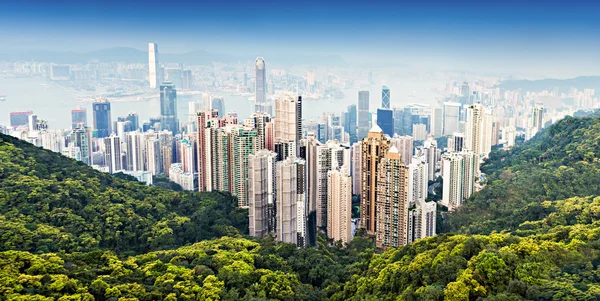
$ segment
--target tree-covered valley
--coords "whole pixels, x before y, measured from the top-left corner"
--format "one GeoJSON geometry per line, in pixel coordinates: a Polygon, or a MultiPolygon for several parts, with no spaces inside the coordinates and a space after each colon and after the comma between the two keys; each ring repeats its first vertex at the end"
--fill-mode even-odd
{"type": "Polygon", "coordinates": [[[600,196],[600,117],[572,118],[568,117],[540,133],[535,138],[508,151],[495,150],[481,168],[487,177],[487,187],[474,195],[457,211],[443,216],[443,234],[420,240],[407,246],[379,253],[369,239],[358,236],[346,248],[338,248],[322,235],[317,248],[298,249],[293,245],[275,242],[270,238],[259,240],[247,237],[247,211],[236,208],[234,198],[225,194],[178,192],[146,185],[98,172],[82,164],[7,136],[0,137],[0,300],[600,300],[600,196]]]}

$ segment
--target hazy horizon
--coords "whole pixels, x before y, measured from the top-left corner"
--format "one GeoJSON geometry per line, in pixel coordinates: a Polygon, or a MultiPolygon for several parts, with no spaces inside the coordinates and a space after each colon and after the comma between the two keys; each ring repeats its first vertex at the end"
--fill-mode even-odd
{"type": "Polygon", "coordinates": [[[464,1],[453,3],[434,1],[411,3],[379,1],[358,4],[338,1],[289,3],[271,1],[200,3],[189,1],[170,2],[168,6],[154,0],[142,2],[126,1],[81,2],[71,0],[58,3],[40,1],[0,3],[0,34],[5,42],[0,53],[30,50],[40,50],[86,52],[113,47],[128,47],[144,50],[148,42],[158,42],[160,51],[166,53],[184,53],[196,50],[235,55],[336,55],[353,65],[407,64],[443,69],[458,69],[476,72],[516,73],[561,78],[600,74],[600,57],[597,50],[600,46],[600,5],[594,3],[578,5],[565,1],[531,1],[524,3],[517,1],[505,1],[499,4],[464,1]]]}

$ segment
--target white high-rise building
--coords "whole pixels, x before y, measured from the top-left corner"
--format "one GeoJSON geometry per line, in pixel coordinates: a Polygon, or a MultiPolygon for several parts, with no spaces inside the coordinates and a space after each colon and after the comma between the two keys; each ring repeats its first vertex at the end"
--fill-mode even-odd
{"type": "Polygon", "coordinates": [[[304,246],[306,235],[306,222],[305,165],[305,161],[294,157],[290,157],[276,164],[276,240],[283,242],[294,243],[300,246],[304,246]]]}
{"type": "Polygon", "coordinates": [[[474,185],[478,175],[479,169],[478,162],[478,158],[476,154],[470,151],[463,151],[459,153],[463,158],[463,169],[464,167],[463,174],[463,199],[469,198],[475,191],[474,185]]]}
{"type": "Polygon", "coordinates": [[[148,76],[150,88],[153,89],[157,88],[159,83],[159,64],[158,51],[158,47],[156,43],[149,43],[148,53],[149,61],[149,76],[148,76]]]}
{"type": "Polygon", "coordinates": [[[446,206],[450,212],[461,206],[464,200],[471,196],[474,191],[474,183],[476,179],[477,163],[476,154],[470,150],[457,153],[447,153],[442,156],[443,188],[442,205],[446,206]]]}
{"type": "Polygon", "coordinates": [[[352,240],[351,225],[352,179],[348,174],[345,166],[342,170],[329,170],[327,177],[328,188],[327,195],[327,231],[328,237],[332,238],[335,241],[340,241],[343,243],[348,243],[352,240]]]}
{"type": "MultiPolygon", "coordinates": [[[[293,143],[296,150],[302,135],[302,100],[301,96],[295,96],[289,93],[287,93],[276,99],[275,104],[274,135],[274,143],[282,145],[293,143]]],[[[281,159],[285,159],[286,157],[280,153],[281,159]]]]}
{"type": "Polygon", "coordinates": [[[414,240],[437,235],[436,234],[436,213],[437,203],[433,201],[428,202],[422,202],[417,204],[416,211],[416,218],[415,225],[414,240]]]}
{"type": "Polygon", "coordinates": [[[424,202],[427,198],[428,194],[428,167],[424,157],[425,156],[421,157],[413,158],[413,162],[408,165],[408,196],[409,208],[420,202],[424,202]]]}
{"type": "Polygon", "coordinates": [[[480,157],[485,157],[491,152],[492,138],[493,116],[485,111],[485,108],[480,104],[473,104],[467,108],[467,119],[465,133],[465,141],[464,148],[474,152],[480,157]]]}
{"type": "Polygon", "coordinates": [[[443,194],[441,204],[448,207],[449,212],[462,205],[463,198],[463,177],[464,167],[463,156],[457,153],[447,153],[442,156],[443,186],[443,194]]]}
{"type": "Polygon", "coordinates": [[[144,171],[144,155],[146,152],[146,136],[142,133],[138,131],[130,132],[126,133],[127,149],[127,171],[144,171]]]}
{"type": "MultiPolygon", "coordinates": [[[[342,144],[335,140],[331,140],[324,144],[319,143],[315,138],[308,140],[307,148],[309,206],[311,212],[313,207],[316,212],[316,226],[318,230],[327,227],[327,218],[328,172],[332,170],[341,170],[342,166],[350,167],[351,153],[350,147],[342,144]]],[[[349,177],[349,167],[344,170],[349,177]]]]}
{"type": "Polygon", "coordinates": [[[422,148],[421,149],[425,156],[427,163],[428,173],[427,171],[428,180],[433,181],[437,178],[435,174],[438,161],[438,154],[437,141],[433,140],[426,140],[422,148]]]}
{"type": "Polygon", "coordinates": [[[481,151],[480,155],[483,157],[487,157],[491,151],[491,148],[493,144],[494,133],[493,135],[494,127],[494,116],[489,112],[485,112],[483,117],[482,124],[481,147],[481,151]]]}
{"type": "Polygon", "coordinates": [[[539,105],[536,105],[536,106],[532,108],[532,116],[531,120],[532,120],[531,126],[538,132],[542,130],[544,126],[544,110],[543,106],[539,105]]]}
{"type": "Polygon", "coordinates": [[[482,146],[481,145],[483,132],[482,132],[484,109],[483,105],[479,104],[474,104],[467,107],[467,123],[465,137],[465,143],[464,148],[471,151],[475,152],[477,154],[481,154],[482,150],[482,146]]]}
{"type": "Polygon", "coordinates": [[[108,167],[109,173],[115,173],[123,170],[122,165],[121,146],[121,142],[120,138],[113,133],[111,136],[104,138],[105,154],[105,158],[106,166],[108,167]]]}
{"type": "Polygon", "coordinates": [[[273,210],[275,202],[275,166],[277,155],[276,153],[263,149],[254,154],[250,154],[248,158],[248,183],[249,197],[248,201],[249,205],[249,235],[256,237],[263,237],[273,230],[274,222],[274,214],[273,210]]]}

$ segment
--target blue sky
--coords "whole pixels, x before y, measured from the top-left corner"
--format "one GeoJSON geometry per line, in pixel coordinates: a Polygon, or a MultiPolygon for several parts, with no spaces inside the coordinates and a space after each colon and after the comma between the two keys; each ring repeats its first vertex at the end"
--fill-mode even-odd
{"type": "Polygon", "coordinates": [[[319,54],[338,54],[351,61],[359,61],[364,58],[384,60],[419,61],[426,63],[468,64],[497,65],[518,67],[557,64],[565,68],[579,68],[583,71],[600,67],[600,3],[596,1],[529,1],[525,0],[479,1],[271,1],[115,1],[111,0],[97,1],[65,0],[61,1],[8,0],[0,2],[0,35],[6,50],[37,49],[85,51],[118,46],[125,46],[143,49],[148,41],[157,41],[164,52],[183,52],[200,49],[234,54],[277,53],[285,52],[319,54]]]}

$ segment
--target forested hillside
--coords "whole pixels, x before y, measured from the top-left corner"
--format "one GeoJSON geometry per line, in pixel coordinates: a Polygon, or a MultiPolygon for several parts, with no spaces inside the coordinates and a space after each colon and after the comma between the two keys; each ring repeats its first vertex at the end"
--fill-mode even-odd
{"type": "Polygon", "coordinates": [[[600,195],[600,117],[595,117],[575,118],[567,117],[539,134],[531,140],[508,151],[497,150],[492,152],[489,159],[483,164],[482,171],[488,175],[488,184],[481,192],[477,193],[449,218],[444,230],[456,232],[486,234],[493,231],[502,232],[512,232],[522,223],[529,220],[538,220],[550,214],[552,209],[543,206],[542,202],[549,200],[558,200],[576,196],[600,195]]]}
{"type": "Polygon", "coordinates": [[[466,300],[600,300],[600,196],[600,117],[566,118],[512,151],[494,151],[483,168],[490,181],[483,190],[468,200],[463,208],[447,216],[444,225],[449,232],[379,254],[369,239],[358,237],[345,249],[338,249],[323,237],[319,237],[319,248],[296,249],[293,245],[276,243],[272,239],[250,240],[239,236],[245,231],[246,213],[234,208],[230,197],[218,194],[203,195],[170,191],[126,181],[93,171],[81,164],[5,137],[0,147],[1,212],[3,220],[1,236],[4,252],[0,252],[0,300],[466,300]],[[23,239],[19,231],[47,240],[29,239],[27,244],[18,242],[23,239]],[[107,212],[117,212],[121,228],[116,227],[107,212]],[[126,229],[136,229],[137,237],[121,238],[126,229]],[[98,239],[95,244],[85,245],[88,236],[98,239]],[[157,243],[152,233],[159,233],[164,239],[157,243]],[[177,227],[177,220],[184,220],[183,227],[177,227]]]}
{"type": "Polygon", "coordinates": [[[172,248],[220,236],[247,233],[247,211],[237,208],[235,198],[219,193],[202,193],[176,192],[156,187],[149,187],[134,181],[128,181],[96,171],[82,163],[36,147],[30,144],[5,135],[0,135],[0,250],[19,250],[37,253],[88,251],[100,249],[109,249],[121,253],[137,253],[172,248]]]}

